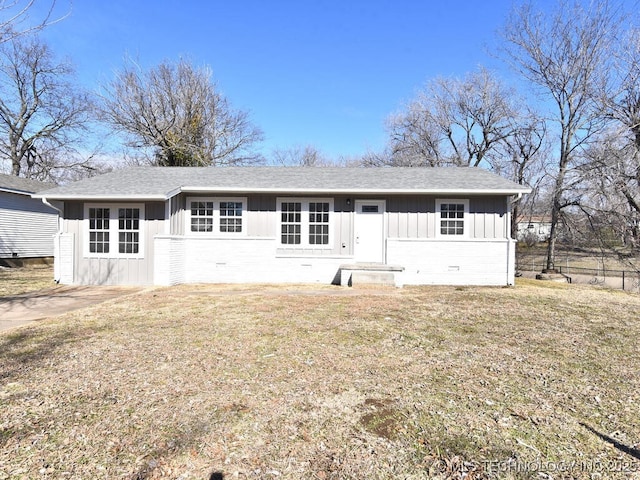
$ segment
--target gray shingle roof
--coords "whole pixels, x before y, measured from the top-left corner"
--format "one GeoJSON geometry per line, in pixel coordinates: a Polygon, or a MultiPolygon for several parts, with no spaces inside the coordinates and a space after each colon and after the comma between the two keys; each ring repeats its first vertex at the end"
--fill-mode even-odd
{"type": "Polygon", "coordinates": [[[8,191],[16,193],[20,193],[29,194],[53,188],[55,184],[42,182],[35,180],[18,177],[12,175],[0,174],[0,190],[8,191]]]}
{"type": "Polygon", "coordinates": [[[320,167],[316,168],[290,167],[138,167],[109,173],[38,193],[38,197],[56,199],[167,199],[180,192],[263,193],[295,193],[299,194],[342,193],[478,193],[510,194],[527,193],[529,189],[487,171],[477,168],[368,168],[320,167]]]}

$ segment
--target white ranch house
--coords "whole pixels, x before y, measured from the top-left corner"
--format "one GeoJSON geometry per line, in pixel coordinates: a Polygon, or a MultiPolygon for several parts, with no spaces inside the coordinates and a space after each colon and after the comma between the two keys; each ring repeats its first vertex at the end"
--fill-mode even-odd
{"type": "Polygon", "coordinates": [[[58,212],[52,208],[44,204],[41,200],[32,198],[33,193],[51,188],[53,184],[45,183],[30,179],[21,178],[11,175],[0,174],[0,259],[26,259],[48,257],[52,257],[54,253],[54,236],[58,231],[58,212]]]}
{"type": "Polygon", "coordinates": [[[36,194],[61,210],[61,230],[56,237],[55,279],[64,284],[120,284],[169,285],[183,283],[350,283],[375,276],[399,286],[405,284],[506,285],[514,284],[515,240],[510,238],[512,199],[530,190],[478,168],[353,168],[255,167],[183,168],[144,167],[117,171],[36,194]]]}

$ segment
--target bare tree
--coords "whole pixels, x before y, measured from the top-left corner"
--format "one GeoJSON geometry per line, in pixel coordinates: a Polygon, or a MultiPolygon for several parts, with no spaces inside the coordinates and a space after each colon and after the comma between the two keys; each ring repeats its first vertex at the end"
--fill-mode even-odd
{"type": "Polygon", "coordinates": [[[293,166],[320,167],[334,165],[334,163],[315,147],[311,145],[306,145],[305,147],[297,146],[287,149],[275,149],[272,153],[272,163],[281,166],[293,166]]]}
{"type": "MultiPolygon", "coordinates": [[[[616,137],[620,142],[620,148],[610,156],[616,160],[611,170],[616,179],[616,184],[620,192],[624,195],[629,207],[636,215],[640,215],[640,30],[632,29],[622,43],[626,47],[618,50],[615,73],[617,73],[616,86],[612,95],[606,98],[606,104],[608,117],[613,120],[620,131],[616,137]]],[[[636,240],[640,241],[640,236],[636,236],[636,240]]]]}
{"type": "Polygon", "coordinates": [[[609,128],[598,138],[598,142],[587,151],[589,161],[584,164],[581,169],[584,181],[582,186],[588,201],[583,206],[583,210],[590,222],[600,227],[596,232],[596,238],[603,248],[616,247],[622,244],[633,249],[640,248],[640,30],[631,29],[622,40],[623,48],[615,49],[612,88],[602,98],[605,109],[605,117],[609,122],[609,128]]]}
{"type": "Polygon", "coordinates": [[[37,32],[49,25],[59,22],[67,16],[68,12],[58,14],[56,8],[60,2],[53,0],[48,1],[43,11],[40,16],[35,18],[31,15],[38,5],[43,3],[36,0],[0,0],[0,43],[10,42],[20,36],[37,32]]]}
{"type": "Polygon", "coordinates": [[[486,69],[481,69],[468,75],[462,80],[451,78],[441,78],[431,82],[403,112],[390,118],[388,127],[391,138],[391,149],[393,161],[396,165],[421,166],[457,165],[462,166],[490,166],[489,156],[503,140],[511,134],[515,109],[512,103],[513,93],[486,69]]]}
{"type": "Polygon", "coordinates": [[[584,199],[580,206],[591,228],[590,237],[596,241],[601,248],[615,250],[623,244],[633,249],[640,247],[640,185],[638,181],[638,171],[640,167],[639,156],[635,146],[624,129],[617,126],[599,137],[599,141],[591,145],[586,154],[588,160],[581,168],[583,182],[581,186],[584,199]]]}
{"type": "Polygon", "coordinates": [[[80,135],[86,128],[91,103],[87,95],[80,93],[78,87],[72,83],[73,69],[69,64],[56,62],[48,46],[35,37],[22,36],[0,45],[0,147],[0,157],[10,162],[12,175],[49,180],[54,180],[65,168],[92,169],[89,159],[80,159],[75,148],[81,140],[80,135]]]}
{"type": "Polygon", "coordinates": [[[562,209],[577,202],[565,196],[573,164],[580,150],[603,126],[602,118],[596,100],[606,81],[605,74],[612,40],[619,20],[606,1],[591,3],[588,9],[561,0],[556,9],[548,13],[535,9],[532,3],[526,3],[513,12],[504,29],[505,51],[507,58],[517,70],[543,94],[553,102],[554,110],[551,114],[558,131],[557,150],[558,159],[551,206],[551,229],[546,264],[548,269],[553,268],[560,215],[562,209]]]}
{"type": "Polygon", "coordinates": [[[128,139],[127,146],[150,151],[150,163],[161,166],[208,166],[251,163],[262,159],[252,148],[262,139],[262,132],[250,123],[247,112],[232,109],[225,97],[216,88],[209,68],[197,68],[183,59],[174,64],[165,62],[147,71],[132,63],[128,64],[105,89],[101,110],[103,119],[116,130],[126,135],[128,139]]]}
{"type": "Polygon", "coordinates": [[[509,136],[505,137],[501,143],[497,154],[492,161],[493,171],[521,185],[526,185],[532,187],[533,191],[524,198],[517,199],[512,205],[512,238],[517,238],[517,220],[527,211],[532,215],[537,206],[536,202],[539,191],[545,180],[545,169],[549,156],[549,151],[546,133],[546,123],[538,114],[530,110],[525,110],[514,119],[514,124],[509,136]]]}

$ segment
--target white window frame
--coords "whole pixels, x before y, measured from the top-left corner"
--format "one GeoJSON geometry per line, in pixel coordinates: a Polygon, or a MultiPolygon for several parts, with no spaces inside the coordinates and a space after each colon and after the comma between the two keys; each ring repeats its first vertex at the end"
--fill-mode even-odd
{"type": "Polygon", "coordinates": [[[185,229],[186,235],[190,236],[227,237],[238,237],[247,236],[247,197],[211,197],[200,196],[196,197],[186,197],[185,215],[186,219],[185,229]],[[191,231],[191,202],[213,202],[213,230],[210,232],[197,232],[191,231]],[[220,204],[223,202],[234,202],[242,204],[242,213],[240,217],[242,228],[242,232],[224,232],[220,231],[220,222],[221,218],[220,211],[220,204]]]}
{"type": "Polygon", "coordinates": [[[276,199],[277,221],[277,226],[276,237],[279,248],[288,249],[332,249],[334,244],[333,220],[334,212],[334,198],[315,198],[293,197],[279,197],[276,199]],[[282,233],[281,229],[282,225],[282,203],[301,203],[301,244],[290,244],[282,243],[282,233]],[[312,244],[309,242],[310,224],[309,218],[310,210],[310,203],[329,203],[328,220],[328,244],[312,244]]]}
{"type": "Polygon", "coordinates": [[[436,199],[435,205],[436,223],[436,238],[449,239],[453,240],[467,238],[469,237],[469,199],[457,199],[436,199]],[[441,233],[441,204],[462,204],[464,208],[463,219],[463,234],[445,234],[441,233]]]}
{"type": "MultiPolygon", "coordinates": [[[[87,258],[144,258],[145,230],[145,205],[142,203],[84,203],[83,229],[84,233],[83,250],[83,256],[87,258]],[[139,209],[138,242],[138,253],[119,253],[119,233],[121,232],[119,228],[119,209],[139,209]],[[109,229],[107,230],[109,234],[109,252],[90,252],[90,237],[89,210],[95,208],[109,209],[109,229]]],[[[123,230],[128,232],[130,230],[123,230]]]]}

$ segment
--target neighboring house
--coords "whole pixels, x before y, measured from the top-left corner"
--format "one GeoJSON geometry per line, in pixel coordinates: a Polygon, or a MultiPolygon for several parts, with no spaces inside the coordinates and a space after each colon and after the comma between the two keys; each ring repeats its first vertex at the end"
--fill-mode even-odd
{"type": "Polygon", "coordinates": [[[62,211],[62,230],[58,239],[57,280],[64,284],[106,284],[251,283],[312,282],[348,284],[359,275],[385,274],[396,284],[447,284],[512,285],[514,280],[515,241],[510,238],[511,199],[530,190],[479,168],[385,168],[219,167],[215,168],[143,167],[109,173],[39,193],[36,197],[46,199],[62,211]]]}
{"type": "Polygon", "coordinates": [[[544,242],[549,239],[551,231],[551,217],[543,215],[523,215],[518,218],[517,225],[517,240],[522,241],[544,242]]]}
{"type": "Polygon", "coordinates": [[[27,258],[50,257],[54,256],[54,237],[58,229],[58,212],[45,204],[39,199],[31,198],[33,193],[52,188],[55,185],[9,175],[0,174],[0,259],[15,258],[22,259],[27,258]]]}

